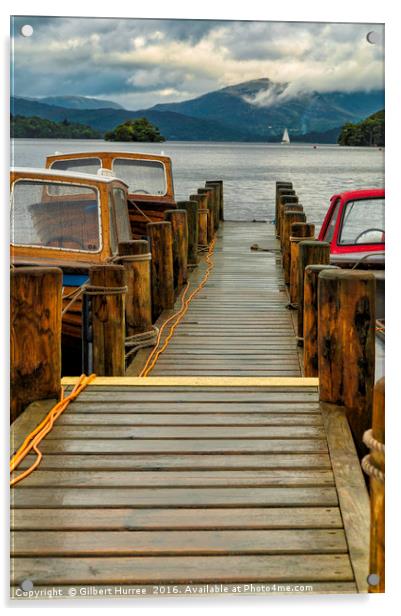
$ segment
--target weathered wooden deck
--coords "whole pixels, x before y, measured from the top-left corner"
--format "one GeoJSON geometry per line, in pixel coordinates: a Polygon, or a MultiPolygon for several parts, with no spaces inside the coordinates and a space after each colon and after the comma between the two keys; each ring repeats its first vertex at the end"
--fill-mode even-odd
{"type": "MultiPolygon", "coordinates": [[[[279,257],[279,245],[274,235],[274,226],[261,223],[243,223],[227,222],[220,226],[214,252],[214,269],[204,288],[194,299],[183,321],[178,327],[165,353],[161,355],[151,375],[198,376],[212,375],[229,376],[301,376],[300,368],[291,316],[284,308],[288,302],[279,257]],[[250,246],[256,243],[269,248],[269,252],[250,251],[250,246]]],[[[204,269],[202,265],[193,275],[191,281],[194,286],[201,277],[204,269]]]]}
{"type": "MultiPolygon", "coordinates": [[[[40,447],[45,455],[39,469],[12,490],[12,581],[17,586],[28,578],[36,587],[65,586],[144,586],[151,593],[151,585],[177,585],[183,593],[186,585],[207,583],[289,585],[284,591],[297,592],[296,586],[308,586],[307,592],[363,592],[367,590],[369,531],[369,501],[345,415],[339,408],[319,403],[317,380],[301,378],[291,319],[284,306],[287,300],[275,253],[249,252],[249,244],[266,242],[266,225],[226,223],[216,246],[215,269],[206,288],[197,297],[166,352],[149,378],[96,379],[65,412],[40,447]]],[[[36,402],[14,424],[12,450],[18,445],[50,405],[36,402]]]]}

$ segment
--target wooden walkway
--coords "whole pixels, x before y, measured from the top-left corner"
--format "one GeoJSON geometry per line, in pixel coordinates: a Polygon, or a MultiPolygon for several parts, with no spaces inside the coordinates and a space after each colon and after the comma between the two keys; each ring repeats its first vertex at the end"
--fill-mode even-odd
{"type": "MultiPolygon", "coordinates": [[[[151,375],[198,376],[212,375],[219,376],[297,376],[301,375],[291,316],[284,308],[288,302],[279,257],[279,246],[274,235],[274,226],[263,223],[244,223],[226,222],[220,227],[214,253],[214,269],[204,288],[194,299],[183,321],[177,328],[170,344],[152,371],[151,375]],[[256,243],[268,247],[271,252],[251,251],[250,246],[256,243]]],[[[191,282],[194,287],[201,277],[204,269],[202,265],[192,276],[191,282]]]]}
{"type": "MultiPolygon", "coordinates": [[[[319,404],[317,380],[301,378],[290,317],[284,306],[286,299],[274,253],[250,253],[249,245],[262,242],[267,225],[226,224],[216,252],[216,267],[205,290],[197,297],[158,368],[147,378],[99,378],[72,403],[40,446],[44,455],[40,468],[12,490],[12,579],[15,591],[24,580],[31,580],[35,588],[93,585],[99,587],[141,586],[151,595],[153,585],[175,585],[183,595],[187,585],[220,584],[236,585],[263,584],[270,586],[262,592],[333,592],[365,592],[367,588],[369,532],[369,500],[345,415],[338,407],[319,404]]],[[[14,424],[12,451],[41,419],[51,403],[39,402],[33,404],[14,424]]],[[[33,460],[26,460],[21,467],[26,468],[33,460]]]]}

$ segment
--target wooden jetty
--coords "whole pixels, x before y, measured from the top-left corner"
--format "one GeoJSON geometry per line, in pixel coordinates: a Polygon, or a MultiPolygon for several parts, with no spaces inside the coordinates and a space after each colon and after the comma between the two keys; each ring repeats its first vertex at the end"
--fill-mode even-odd
{"type": "MultiPolygon", "coordinates": [[[[227,222],[219,226],[214,253],[214,268],[206,283],[194,299],[166,349],[147,378],[138,377],[138,362],[134,361],[126,376],[97,377],[70,405],[41,444],[43,459],[39,468],[12,489],[12,597],[21,596],[21,584],[27,579],[38,589],[92,586],[97,589],[140,587],[142,594],[154,594],[154,587],[172,588],[166,594],[186,594],[189,586],[228,585],[228,592],[236,592],[234,586],[243,585],[244,594],[257,584],[261,592],[354,593],[368,592],[369,556],[380,576],[383,570],[383,542],[369,546],[370,501],[353,440],[372,416],[361,417],[366,400],[359,400],[356,409],[334,395],[331,378],[341,382],[342,373],[331,374],[322,359],[316,379],[303,377],[303,353],[293,312],[285,309],[289,301],[281,265],[280,247],[273,224],[227,222]],[[323,378],[325,395],[319,390],[319,379],[323,378]],[[256,242],[260,250],[250,250],[256,242]]],[[[11,449],[15,452],[29,432],[41,421],[55,401],[35,401],[13,423],[11,449]]],[[[380,477],[374,476],[373,492],[379,495],[372,507],[376,531],[383,528],[382,505],[384,494],[380,477]]],[[[382,408],[377,400],[375,438],[384,441],[382,408]]],[[[199,266],[190,276],[190,284],[195,288],[207,268],[202,257],[199,266]]],[[[374,454],[370,463],[384,471],[384,452],[374,454]]],[[[19,471],[29,468],[34,457],[31,453],[19,466],[19,471]]],[[[305,249],[309,257],[301,267],[313,264],[313,247],[305,249]]],[[[68,393],[76,379],[67,376],[63,381],[68,393]]],[[[348,381],[340,391],[349,396],[353,386],[348,381]]],[[[149,350],[138,352],[143,366],[149,350]]],[[[341,285],[332,270],[329,283],[341,285]]],[[[305,322],[317,325],[308,313],[305,322]]],[[[317,321],[326,318],[318,311],[317,321]]],[[[306,310],[314,310],[310,300],[306,310]]]]}

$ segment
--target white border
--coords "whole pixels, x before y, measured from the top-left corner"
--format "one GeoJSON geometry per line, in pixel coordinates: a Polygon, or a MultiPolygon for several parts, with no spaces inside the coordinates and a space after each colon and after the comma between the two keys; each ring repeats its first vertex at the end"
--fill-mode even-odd
{"type": "MultiPolygon", "coordinates": [[[[398,263],[401,257],[398,222],[400,218],[399,151],[401,140],[399,105],[401,98],[401,82],[399,78],[400,36],[400,21],[396,3],[391,0],[379,2],[352,2],[345,0],[324,3],[319,0],[282,0],[278,3],[262,2],[258,0],[248,0],[244,3],[220,2],[205,0],[201,3],[184,3],[180,0],[155,0],[151,3],[133,3],[120,0],[102,4],[89,0],[83,5],[81,0],[70,0],[67,5],[43,0],[37,0],[33,3],[26,0],[7,0],[1,5],[2,17],[1,21],[4,77],[2,83],[7,84],[9,69],[9,29],[8,20],[10,14],[63,15],[115,16],[151,18],[189,18],[305,21],[386,23],[386,178],[387,200],[390,205],[387,215],[388,242],[387,247],[387,287],[392,288],[387,296],[387,329],[389,333],[386,354],[388,420],[392,429],[387,431],[387,544],[386,563],[387,595],[371,595],[367,597],[283,597],[200,600],[155,600],[130,602],[126,608],[119,602],[106,600],[90,604],[82,602],[64,603],[63,607],[72,607],[77,610],[84,606],[86,610],[111,609],[128,609],[131,614],[142,610],[163,609],[165,614],[175,614],[181,610],[204,616],[205,609],[209,613],[229,607],[229,614],[243,614],[244,608],[250,607],[264,616],[269,613],[320,615],[323,611],[328,615],[338,616],[339,610],[347,610],[362,616],[399,605],[399,560],[401,552],[399,525],[401,510],[399,483],[400,479],[399,438],[401,431],[400,395],[397,386],[400,379],[400,312],[398,263]]],[[[9,103],[6,99],[3,104],[2,125],[3,142],[1,171],[4,203],[8,200],[8,173],[9,157],[8,134],[9,103]]],[[[7,539],[3,536],[6,542],[2,550],[2,597],[8,608],[8,552],[7,539]]],[[[47,609],[58,610],[62,606],[51,601],[24,605],[16,602],[12,604],[14,610],[30,609],[37,610],[47,609]]],[[[7,357],[8,333],[8,305],[3,301],[2,358],[7,357]]],[[[2,259],[3,288],[2,297],[8,297],[8,257],[2,259]]],[[[8,235],[7,208],[3,208],[3,255],[7,254],[8,235]]],[[[8,399],[3,404],[3,435],[7,434],[8,399]]],[[[8,389],[7,366],[0,371],[3,380],[3,393],[8,389]]],[[[7,477],[8,461],[3,454],[4,477],[7,477]]],[[[4,511],[7,518],[7,504],[4,498],[4,511]]]]}

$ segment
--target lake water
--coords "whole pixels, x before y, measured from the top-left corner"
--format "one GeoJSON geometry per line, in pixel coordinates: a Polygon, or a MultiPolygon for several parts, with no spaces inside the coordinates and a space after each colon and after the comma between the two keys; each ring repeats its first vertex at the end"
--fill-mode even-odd
{"type": "Polygon", "coordinates": [[[168,155],[172,158],[176,200],[185,199],[207,180],[220,179],[224,180],[225,218],[231,220],[272,220],[274,215],[275,182],[279,180],[292,181],[310,222],[314,222],[319,229],[332,194],[346,190],[384,186],[384,151],[374,148],[342,147],[331,145],[294,144],[283,146],[279,144],[168,142],[160,144],[124,144],[110,143],[97,140],[52,140],[14,139],[12,151],[12,165],[17,166],[44,167],[45,157],[58,151],[63,153],[96,150],[124,150],[168,155]]]}

